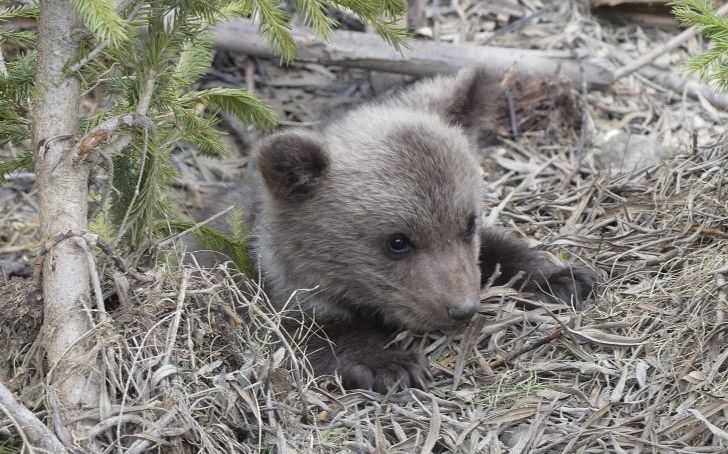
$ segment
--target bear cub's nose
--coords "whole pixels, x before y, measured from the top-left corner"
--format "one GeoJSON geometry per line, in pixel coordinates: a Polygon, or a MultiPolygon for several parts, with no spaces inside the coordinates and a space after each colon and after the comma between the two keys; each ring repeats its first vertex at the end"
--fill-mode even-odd
{"type": "Polygon", "coordinates": [[[449,308],[448,313],[451,318],[457,320],[467,320],[471,318],[475,313],[477,309],[477,305],[475,301],[467,301],[460,304],[449,308]]]}

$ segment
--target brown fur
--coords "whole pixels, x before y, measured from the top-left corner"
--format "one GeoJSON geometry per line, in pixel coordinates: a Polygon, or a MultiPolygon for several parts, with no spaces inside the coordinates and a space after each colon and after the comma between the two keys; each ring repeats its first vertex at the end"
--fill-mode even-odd
{"type": "Polygon", "coordinates": [[[384,348],[393,332],[404,328],[419,331],[460,328],[476,309],[481,285],[500,263],[501,276],[496,283],[507,282],[520,271],[525,273],[519,285],[545,299],[582,300],[589,295],[595,280],[592,271],[556,265],[524,243],[493,229],[482,228],[482,173],[474,151],[476,138],[489,127],[490,111],[498,94],[495,87],[480,70],[465,70],[453,77],[445,77],[419,83],[394,98],[356,108],[318,132],[292,131],[275,134],[260,143],[254,157],[264,185],[255,225],[254,249],[268,294],[282,303],[297,289],[317,289],[309,292],[296,292],[295,302],[322,326],[331,343],[314,340],[308,344],[308,356],[317,374],[340,373],[346,387],[372,388],[381,392],[397,382],[404,386],[425,387],[430,379],[426,359],[418,352],[384,348]],[[398,234],[409,238],[412,249],[400,255],[391,251],[387,245],[398,234]]]}

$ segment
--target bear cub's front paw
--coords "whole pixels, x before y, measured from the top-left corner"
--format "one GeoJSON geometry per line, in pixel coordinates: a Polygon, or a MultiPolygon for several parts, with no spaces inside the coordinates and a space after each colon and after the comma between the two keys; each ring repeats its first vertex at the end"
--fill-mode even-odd
{"type": "Polygon", "coordinates": [[[339,359],[336,371],[341,377],[343,386],[349,389],[369,389],[382,393],[388,392],[391,387],[397,385],[401,388],[416,388],[424,390],[432,380],[432,376],[429,370],[428,361],[422,353],[410,351],[384,349],[379,351],[372,351],[356,356],[351,356],[339,359]]]}
{"type": "Polygon", "coordinates": [[[582,267],[573,267],[565,266],[552,273],[546,277],[545,282],[540,282],[535,292],[541,299],[554,303],[568,303],[572,302],[577,306],[584,302],[590,295],[594,291],[598,278],[597,274],[590,269],[582,267]]]}

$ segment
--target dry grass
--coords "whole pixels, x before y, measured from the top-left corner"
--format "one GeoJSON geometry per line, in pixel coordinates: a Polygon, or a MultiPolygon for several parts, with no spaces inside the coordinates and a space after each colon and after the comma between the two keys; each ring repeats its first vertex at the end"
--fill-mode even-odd
{"type": "MultiPolygon", "coordinates": [[[[345,392],[330,378],[314,380],[293,354],[304,331],[288,336],[279,329],[282,314],[276,314],[256,287],[225,266],[215,270],[157,268],[148,271],[149,283],[109,271],[103,278],[110,318],[97,324],[89,338],[99,352],[109,398],[98,413],[83,410],[66,417],[86,420],[91,430],[77,437],[97,452],[159,450],[165,452],[299,452],[306,453],[371,452],[454,452],[715,453],[728,451],[728,364],[726,312],[728,308],[728,208],[725,183],[728,153],[720,144],[726,115],[632,75],[605,92],[558,91],[544,111],[519,110],[520,138],[485,150],[491,220],[535,239],[561,258],[590,266],[601,273],[603,285],[586,307],[544,306],[506,288],[492,288],[485,292],[480,315],[463,334],[402,335],[400,342],[425,349],[437,378],[429,392],[409,390],[383,396],[365,391],[345,392]],[[676,153],[659,166],[621,175],[592,163],[600,138],[611,128],[648,137],[676,153]],[[560,329],[565,334],[549,344],[529,349],[560,329]],[[504,364],[498,361],[526,348],[526,352],[504,364]]],[[[461,0],[456,9],[434,9],[441,38],[549,48],[593,46],[583,35],[602,41],[588,50],[608,56],[612,46],[635,55],[658,44],[669,32],[646,33],[634,25],[604,27],[571,2],[554,2],[550,10],[507,34],[493,36],[483,24],[482,7],[461,0]]],[[[0,288],[0,353],[0,379],[22,394],[22,401],[52,426],[55,401],[46,377],[41,375],[42,357],[32,340],[41,321],[30,281],[14,280],[0,288]]],[[[32,192],[2,192],[1,257],[30,253],[35,246],[32,192]]],[[[304,108],[310,98],[322,99],[322,85],[303,90],[270,83],[277,105],[295,121],[308,122],[316,115],[304,108]]],[[[370,82],[360,71],[345,72],[353,89],[330,88],[329,96],[367,96],[370,82]]],[[[14,427],[0,414],[0,451],[20,442],[14,427]]],[[[309,66],[292,72],[331,80],[330,74],[309,66]]],[[[684,58],[685,48],[667,54],[659,63],[671,64],[684,58]]],[[[528,1],[519,3],[524,18],[538,10],[528,1]]],[[[207,179],[205,167],[215,165],[194,161],[195,170],[207,179]]],[[[288,78],[270,66],[269,78],[288,78]]],[[[697,39],[686,46],[689,51],[698,47],[697,39]]]]}
{"type": "MultiPolygon", "coordinates": [[[[272,312],[263,295],[225,266],[212,272],[187,269],[173,272],[157,268],[152,283],[129,282],[128,296],[111,309],[112,317],[96,326],[92,337],[103,357],[110,401],[102,407],[103,416],[88,411],[68,416],[93,423],[87,437],[96,452],[124,447],[134,452],[141,442],[171,450],[260,452],[276,446],[289,452],[339,452],[342,448],[386,452],[616,452],[718,452],[728,448],[725,389],[728,382],[725,323],[727,266],[726,203],[722,193],[727,154],[717,146],[679,155],[659,168],[623,176],[600,175],[586,167],[573,174],[568,152],[532,149],[530,159],[536,172],[507,173],[492,187],[494,197],[513,193],[499,217],[504,222],[532,228],[536,236],[603,272],[604,282],[592,304],[582,309],[540,305],[504,288],[490,288],[479,317],[465,333],[453,335],[404,336],[404,340],[425,348],[437,377],[430,392],[410,390],[384,396],[368,392],[344,392],[331,380],[314,381],[290,353],[297,346],[279,329],[280,315],[272,312]],[[562,339],[524,354],[504,366],[492,368],[491,361],[529,346],[562,326],[568,327],[562,339]],[[566,189],[556,191],[570,174],[573,178],[566,189]]],[[[17,355],[12,384],[32,407],[53,409],[53,393],[35,372],[37,357],[30,348],[17,355]]],[[[501,157],[514,159],[531,148],[503,147],[501,157]]],[[[25,298],[17,287],[9,293],[25,298]]]]}

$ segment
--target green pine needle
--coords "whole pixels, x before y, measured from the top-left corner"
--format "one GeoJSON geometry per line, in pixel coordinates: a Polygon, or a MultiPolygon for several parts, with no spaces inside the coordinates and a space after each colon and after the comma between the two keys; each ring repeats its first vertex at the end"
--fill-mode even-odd
{"type": "Polygon", "coordinates": [[[277,117],[273,110],[256,97],[242,89],[230,88],[211,88],[203,90],[192,92],[185,95],[180,99],[183,105],[192,105],[200,103],[206,106],[226,112],[234,115],[242,121],[264,129],[273,129],[277,124],[277,117]]]}
{"type": "Polygon", "coordinates": [[[18,104],[23,104],[29,99],[33,92],[34,79],[37,63],[37,53],[33,51],[22,54],[7,64],[7,75],[0,77],[0,97],[14,102],[18,104]]]}
{"type": "Polygon", "coordinates": [[[13,42],[18,44],[24,46],[36,43],[37,39],[37,34],[32,31],[16,31],[5,29],[0,26],[0,43],[7,42],[13,42]]]}
{"type": "Polygon", "coordinates": [[[83,23],[96,38],[101,41],[107,43],[113,47],[128,39],[126,28],[126,23],[117,13],[115,9],[115,3],[111,0],[71,0],[71,1],[83,23]]]}
{"type": "Polygon", "coordinates": [[[180,88],[184,88],[195,82],[208,71],[212,64],[213,56],[213,39],[212,35],[209,31],[205,31],[193,40],[185,41],[182,45],[178,60],[173,77],[176,79],[180,88]]]}
{"type": "Polygon", "coordinates": [[[27,124],[8,121],[6,120],[0,120],[0,146],[3,146],[9,143],[20,143],[30,138],[30,133],[27,124]]]}
{"type": "Polygon", "coordinates": [[[0,144],[6,143],[9,141],[18,142],[24,140],[29,134],[29,121],[21,116],[18,112],[16,106],[13,105],[10,99],[6,97],[7,98],[0,98],[0,131],[8,131],[7,134],[10,134],[15,128],[19,128],[24,131],[12,139],[4,139],[4,132],[0,132],[0,144]]]}
{"type": "Polygon", "coordinates": [[[407,12],[407,4],[406,0],[383,0],[383,9],[386,15],[392,18],[403,17],[407,12]]]}
{"type": "Polygon", "coordinates": [[[216,119],[212,118],[208,118],[198,114],[193,111],[180,109],[175,112],[175,116],[177,124],[181,131],[181,136],[179,140],[188,142],[195,145],[202,156],[213,157],[224,157],[227,153],[227,149],[222,139],[222,133],[216,127],[218,123],[216,119]]]}
{"type": "Polygon", "coordinates": [[[0,43],[11,41],[23,46],[36,43],[37,39],[37,33],[33,31],[18,31],[2,28],[2,23],[17,17],[37,18],[38,12],[38,6],[30,4],[26,5],[4,7],[0,7],[0,43]]]}
{"type": "Polygon", "coordinates": [[[726,56],[728,52],[728,18],[717,14],[711,2],[707,0],[672,0],[667,3],[672,7],[672,11],[676,18],[685,26],[698,28],[704,35],[712,41],[712,46],[702,53],[691,58],[687,63],[688,68],[700,76],[701,80],[706,81],[720,91],[728,92],[728,70],[726,66],[726,56]]]}
{"type": "Polygon", "coordinates": [[[411,33],[406,28],[394,26],[394,21],[391,23],[379,21],[371,23],[375,30],[385,41],[399,52],[402,52],[403,49],[412,49],[412,45],[408,42],[411,38],[411,33]]]}
{"type": "Polygon", "coordinates": [[[0,22],[5,22],[14,18],[20,17],[31,18],[37,18],[39,9],[37,5],[33,4],[25,4],[27,5],[22,5],[6,7],[0,7],[0,22]]]}
{"type": "Polygon", "coordinates": [[[291,35],[291,28],[288,15],[276,5],[279,3],[275,0],[249,0],[252,15],[259,23],[259,31],[268,37],[269,42],[276,52],[281,55],[281,59],[287,63],[293,60],[296,48],[296,44],[291,35]]]}
{"type": "MultiPolygon", "coordinates": [[[[235,264],[238,269],[248,276],[252,276],[253,269],[248,252],[248,243],[249,231],[245,225],[240,210],[233,209],[226,219],[232,234],[227,234],[217,229],[206,226],[197,227],[194,231],[194,236],[204,248],[227,255],[235,264]]],[[[196,223],[179,219],[170,219],[158,225],[158,230],[164,233],[180,233],[194,228],[196,223]]]]}
{"type": "Polygon", "coordinates": [[[193,13],[187,15],[194,15],[208,23],[214,23],[219,20],[220,10],[217,2],[208,0],[180,0],[179,2],[180,6],[179,15],[185,15],[185,13],[193,13]]]}
{"type": "Polygon", "coordinates": [[[335,4],[345,8],[358,15],[361,20],[372,27],[384,40],[398,51],[412,48],[408,42],[411,38],[411,33],[405,28],[396,26],[398,21],[406,12],[406,0],[372,0],[368,1],[354,0],[333,0],[335,4]]]}
{"type": "Polygon", "coordinates": [[[327,2],[324,0],[295,0],[294,3],[299,11],[303,13],[304,19],[304,23],[322,38],[327,41],[331,39],[333,28],[338,24],[335,20],[326,15],[327,2]]]}
{"type": "Polygon", "coordinates": [[[252,12],[250,3],[245,0],[233,0],[225,3],[221,8],[221,14],[226,17],[246,17],[250,16],[252,12]]]}
{"type": "Polygon", "coordinates": [[[34,164],[33,157],[31,152],[26,152],[17,157],[1,161],[0,162],[0,184],[4,184],[6,180],[6,176],[11,173],[24,170],[32,172],[34,164]]]}

